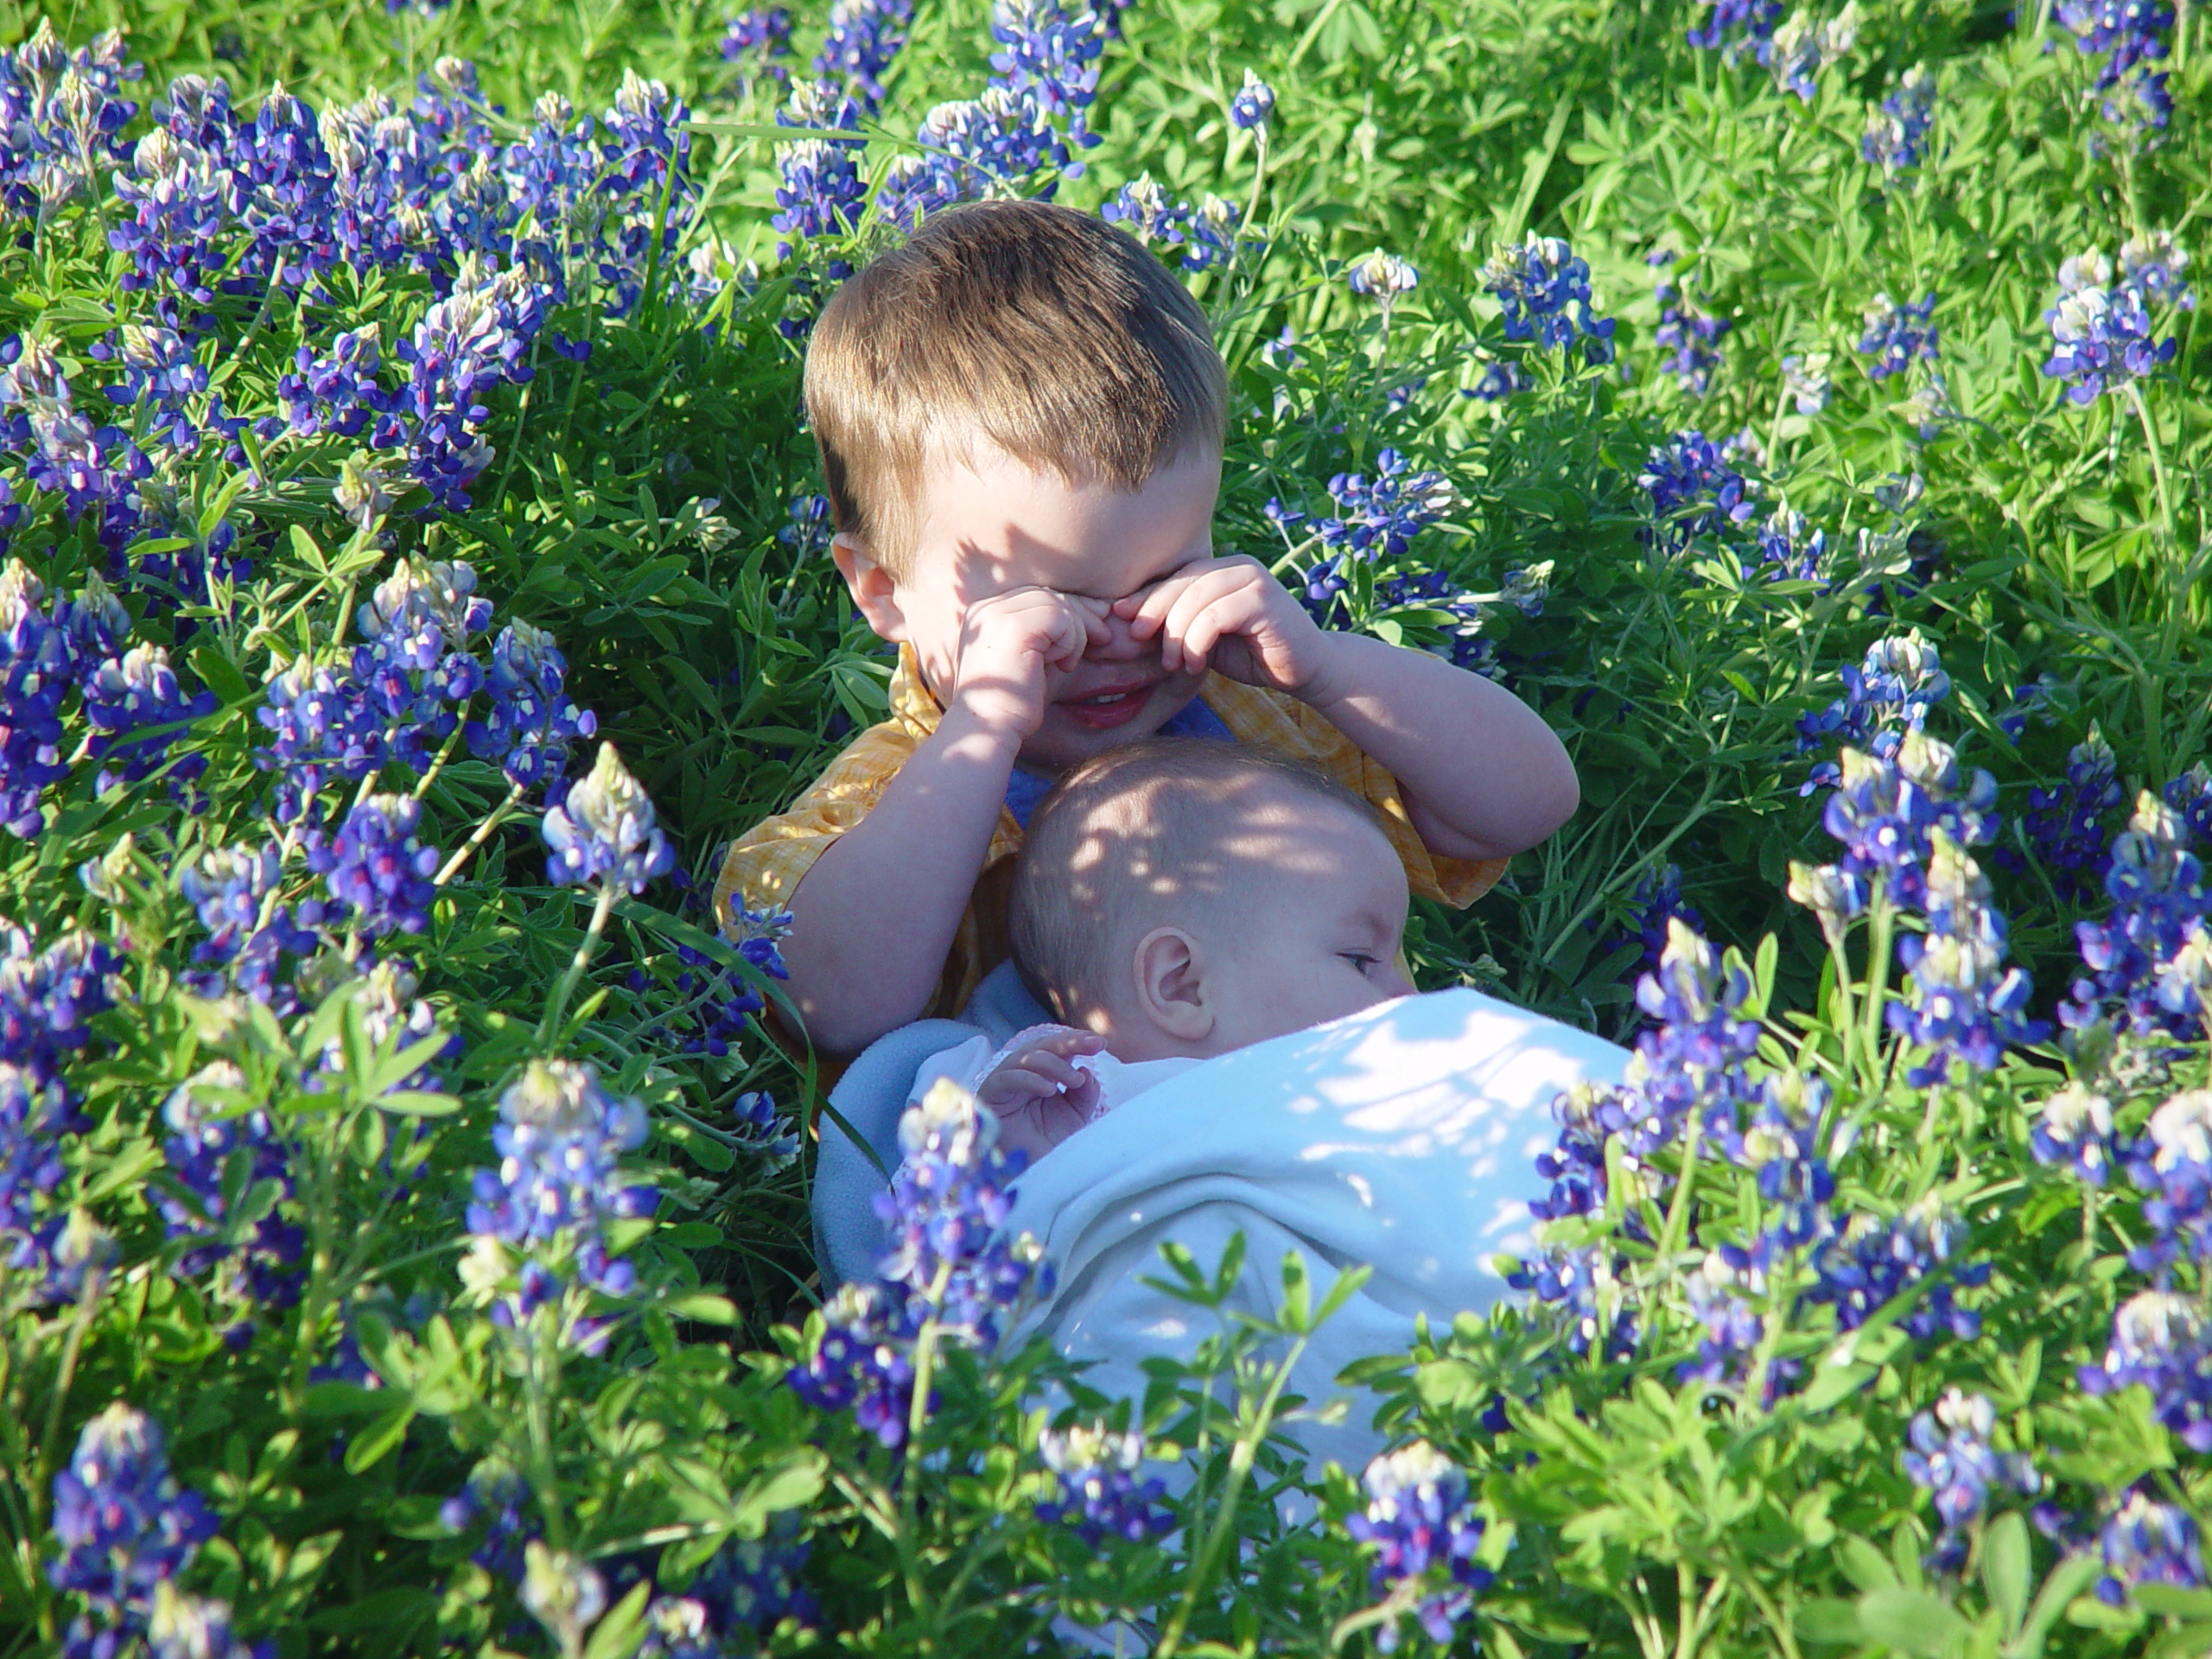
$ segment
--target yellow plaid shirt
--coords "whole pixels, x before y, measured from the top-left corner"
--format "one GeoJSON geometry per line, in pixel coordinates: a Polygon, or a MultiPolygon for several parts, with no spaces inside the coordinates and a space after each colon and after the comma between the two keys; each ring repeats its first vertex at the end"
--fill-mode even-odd
{"type": "MultiPolygon", "coordinates": [[[[943,709],[924,682],[912,652],[903,646],[889,690],[891,717],[856,737],[789,811],[767,818],[731,845],[719,873],[714,897],[716,918],[727,930],[739,905],[756,910],[784,905],[823,851],[865,817],[898,770],[938,725],[943,709]]],[[[1209,675],[1198,694],[1238,741],[1270,747],[1314,766],[1373,804],[1406,868],[1413,893],[1464,908],[1491,888],[1506,868],[1504,859],[1471,861],[1437,856],[1427,849],[1408,817],[1396,780],[1322,716],[1289,696],[1209,675]]],[[[1007,956],[1007,899],[1014,856],[1021,844],[1022,830],[1011,811],[1003,810],[928,1013],[947,1015],[963,1007],[981,978],[1007,956]]]]}

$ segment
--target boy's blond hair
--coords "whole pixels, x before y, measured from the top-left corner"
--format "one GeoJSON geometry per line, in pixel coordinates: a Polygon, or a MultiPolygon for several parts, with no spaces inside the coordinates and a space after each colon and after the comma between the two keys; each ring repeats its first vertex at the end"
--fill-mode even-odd
{"type": "Polygon", "coordinates": [[[1008,904],[1011,953],[1023,982],[1060,1020],[1072,1023],[1102,1000],[1108,982],[1146,931],[1165,923],[1197,925],[1232,892],[1238,833],[1249,830],[1253,811],[1285,791],[1334,804],[1382,831],[1381,818],[1370,804],[1303,762],[1266,748],[1198,737],[1154,737],[1121,746],[1072,768],[1033,812],[1016,863],[1008,904]]]}
{"type": "Polygon", "coordinates": [[[928,219],[905,245],[876,258],[843,285],[818,321],[806,358],[806,410],[821,451],[836,524],[896,577],[907,575],[925,467],[985,440],[1029,467],[1056,472],[1071,484],[1101,483],[1134,492],[1164,464],[1224,448],[1227,377],[1204,313],[1180,283],[1130,234],[1090,214],[1047,203],[1001,200],[963,205],[928,219]]]}

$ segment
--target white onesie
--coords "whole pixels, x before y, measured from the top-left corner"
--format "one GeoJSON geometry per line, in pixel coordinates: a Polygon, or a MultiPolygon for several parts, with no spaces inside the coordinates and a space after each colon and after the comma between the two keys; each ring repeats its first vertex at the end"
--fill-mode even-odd
{"type": "MultiPolygon", "coordinates": [[[[1003,1045],[994,1048],[988,1037],[981,1035],[930,1058],[918,1068],[909,1102],[918,1104],[938,1080],[949,1078],[970,1093],[977,1092],[985,1078],[1011,1055],[1047,1039],[1076,1032],[1077,1028],[1044,1023],[1021,1031],[1003,1045]]],[[[1195,1058],[1176,1057],[1135,1063],[1123,1062],[1108,1053],[1071,1056],[1069,1065],[1096,1077],[1098,1096],[1087,1122],[1095,1122],[1111,1109],[1198,1062],[1195,1058]]]]}

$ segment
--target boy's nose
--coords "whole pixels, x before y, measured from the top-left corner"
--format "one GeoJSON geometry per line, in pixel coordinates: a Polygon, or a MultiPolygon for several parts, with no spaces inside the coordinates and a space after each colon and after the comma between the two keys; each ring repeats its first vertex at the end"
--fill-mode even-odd
{"type": "Polygon", "coordinates": [[[1084,653],[1087,659],[1122,661],[1134,660],[1149,655],[1158,655],[1159,636],[1140,640],[1133,635],[1129,620],[1109,613],[1103,620],[1107,637],[1103,644],[1089,646],[1084,653]]]}

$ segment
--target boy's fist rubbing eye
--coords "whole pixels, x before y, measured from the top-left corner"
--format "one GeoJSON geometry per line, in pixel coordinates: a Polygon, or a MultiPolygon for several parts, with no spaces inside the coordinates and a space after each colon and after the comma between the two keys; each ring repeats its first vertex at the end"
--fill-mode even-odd
{"type": "Polygon", "coordinates": [[[1203,673],[1210,667],[1232,679],[1294,695],[1305,690],[1319,672],[1325,645],[1319,627],[1287,588],[1255,558],[1236,556],[1198,561],[1112,605],[1112,614],[1128,620],[1133,638],[1141,640],[1158,636],[1163,666],[1168,673],[1203,673]]]}
{"type": "Polygon", "coordinates": [[[969,607],[963,616],[952,698],[990,729],[1014,731],[1025,737],[1034,734],[1044,719],[1046,667],[1072,670],[1090,644],[1105,642],[1107,607],[1100,601],[1038,587],[1021,587],[985,598],[969,607]]]}
{"type": "Polygon", "coordinates": [[[1071,1064],[1074,1057],[1104,1052],[1104,1038],[1088,1032],[1061,1032],[1014,1052],[986,1077],[977,1090],[977,1099],[999,1119],[1001,1147],[1027,1152],[1033,1160],[1059,1144],[1089,1122],[1099,1101],[1099,1084],[1095,1075],[1071,1064]]]}

